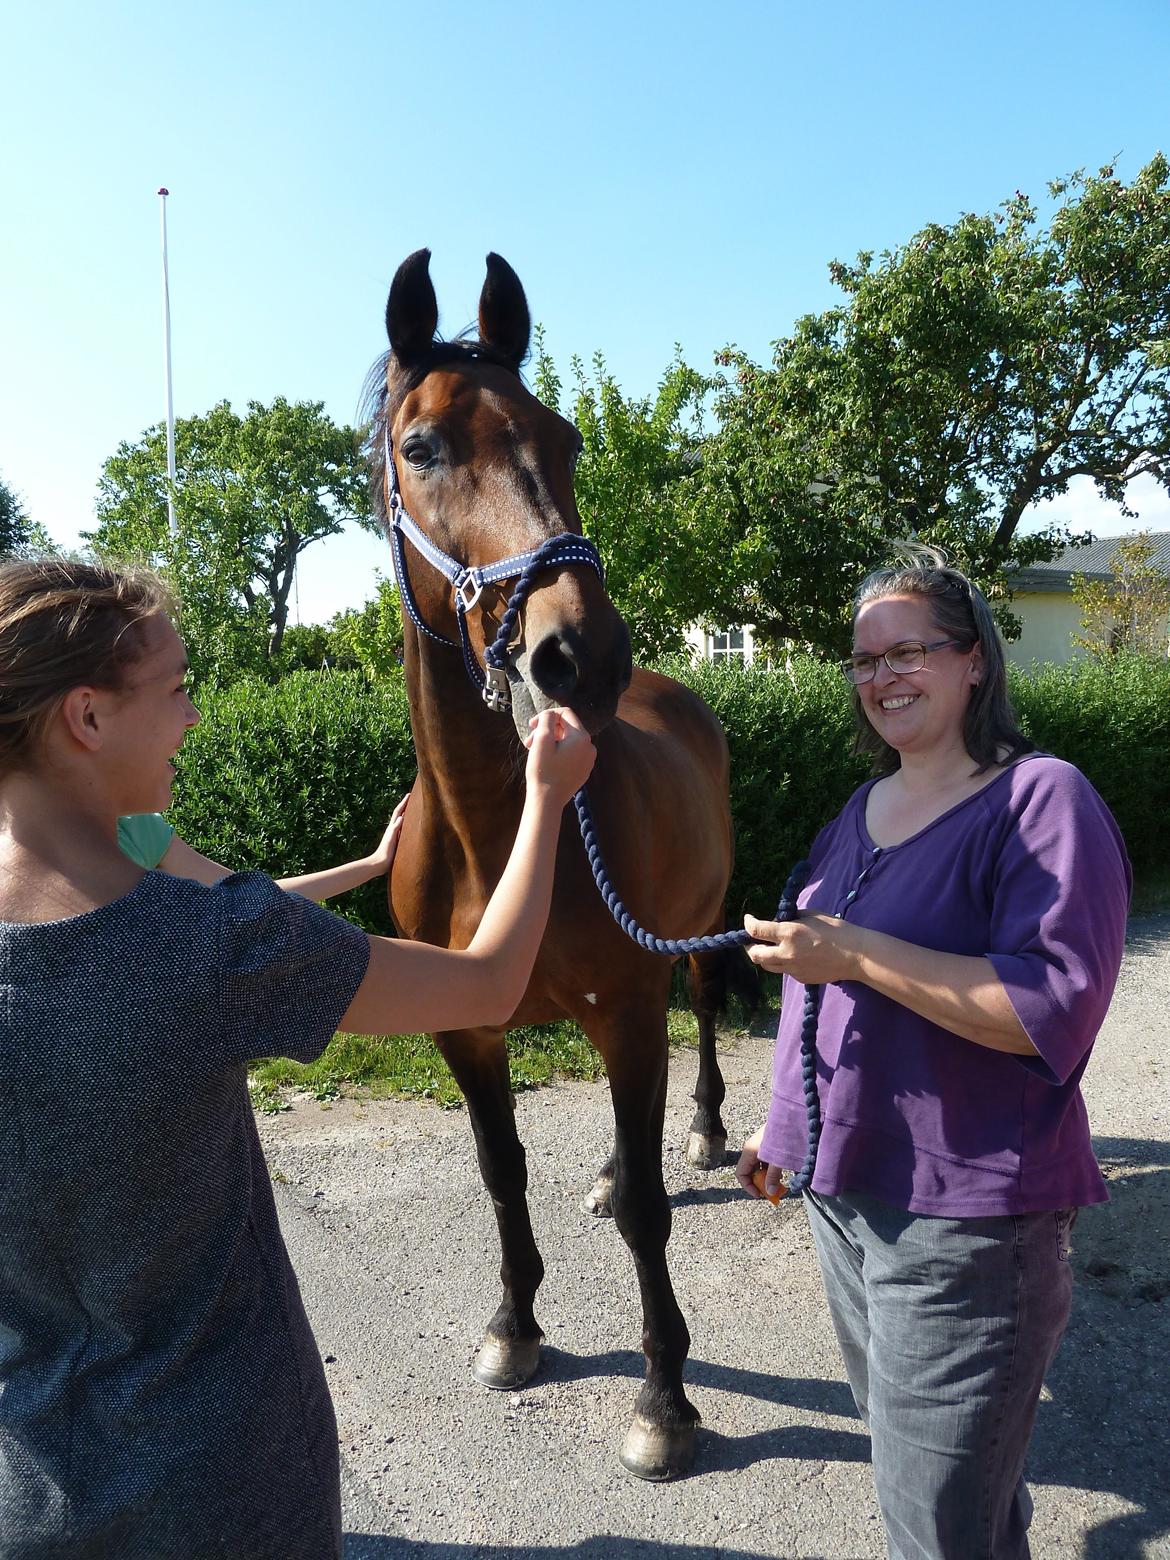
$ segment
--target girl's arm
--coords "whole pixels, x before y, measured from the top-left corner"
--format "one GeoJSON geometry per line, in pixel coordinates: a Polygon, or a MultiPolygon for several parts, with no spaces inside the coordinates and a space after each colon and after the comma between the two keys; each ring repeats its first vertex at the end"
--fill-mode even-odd
{"type": "Polygon", "coordinates": [[[545,927],[551,899],[556,852],[564,806],[589,775],[596,754],[590,739],[571,711],[545,711],[533,721],[526,772],[527,789],[522,816],[509,860],[467,950],[448,950],[417,942],[371,937],[371,956],[366,976],[338,1026],[342,1032],[388,1034],[503,1026],[515,1011],[527,985],[545,927]]]}
{"type": "MultiPolygon", "coordinates": [[[[276,880],[279,887],[316,901],[331,898],[387,872],[393,860],[408,796],[396,806],[381,841],[370,855],[355,861],[317,872],[276,880]]],[[[229,875],[232,870],[202,855],[175,834],[159,863],[160,868],[174,875],[189,878],[210,886],[229,875]]]]}

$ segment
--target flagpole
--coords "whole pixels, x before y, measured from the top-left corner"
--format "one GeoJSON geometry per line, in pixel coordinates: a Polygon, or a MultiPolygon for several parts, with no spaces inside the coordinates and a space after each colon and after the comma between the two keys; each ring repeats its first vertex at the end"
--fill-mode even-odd
{"type": "Polygon", "coordinates": [[[160,187],[157,192],[160,199],[164,329],[164,368],[165,372],[167,473],[169,482],[167,504],[169,533],[176,537],[178,528],[174,505],[174,488],[176,480],[176,470],[171,355],[171,322],[169,288],[166,203],[169,192],[166,187],[160,187]]]}

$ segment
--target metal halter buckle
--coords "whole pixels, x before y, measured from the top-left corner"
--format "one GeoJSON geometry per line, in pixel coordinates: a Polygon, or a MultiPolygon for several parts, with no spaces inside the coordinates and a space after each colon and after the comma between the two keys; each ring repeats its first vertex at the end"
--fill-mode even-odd
{"type": "Polygon", "coordinates": [[[506,675],[503,669],[489,665],[485,669],[485,678],[482,694],[484,701],[490,710],[499,713],[507,712],[511,707],[510,693],[506,675]]]}
{"type": "Polygon", "coordinates": [[[483,581],[477,582],[470,572],[453,587],[460,598],[464,612],[470,612],[480,599],[483,589],[483,581]]]}

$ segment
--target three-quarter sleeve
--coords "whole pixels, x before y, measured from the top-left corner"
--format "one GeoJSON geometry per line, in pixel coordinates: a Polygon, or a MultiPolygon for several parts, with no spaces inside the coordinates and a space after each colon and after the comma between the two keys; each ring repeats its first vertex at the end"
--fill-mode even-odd
{"type": "Polygon", "coordinates": [[[211,890],[218,897],[218,967],[221,1031],[227,1060],[240,1062],[276,1054],[302,1062],[314,1061],[324,1050],[365,975],[371,949],[366,932],[296,894],[284,892],[262,873],[250,872],[230,875],[211,890]]]}
{"type": "Polygon", "coordinates": [[[1088,781],[1072,766],[1050,760],[1031,771],[1029,791],[1001,844],[994,884],[989,957],[1019,1019],[1040,1056],[1021,1059],[1040,1079],[1063,1085],[1083,1061],[1106,1015],[1121,961],[1132,878],[1122,839],[1110,812],[1088,781]]]}

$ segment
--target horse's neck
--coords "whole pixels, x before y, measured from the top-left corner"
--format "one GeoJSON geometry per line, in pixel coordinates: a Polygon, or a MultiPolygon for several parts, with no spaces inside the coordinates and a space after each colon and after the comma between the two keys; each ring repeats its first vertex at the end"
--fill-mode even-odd
{"type": "Polygon", "coordinates": [[[406,648],[405,666],[412,730],[419,770],[419,781],[434,799],[441,814],[465,837],[474,838],[479,825],[497,831],[499,824],[520,811],[523,800],[523,753],[519,750],[511,715],[489,711],[478,689],[470,680],[461,654],[446,646],[422,643],[417,636],[406,648]]]}

